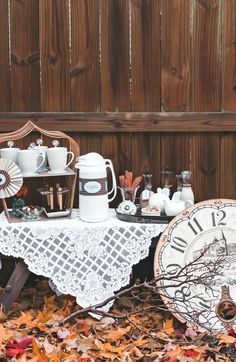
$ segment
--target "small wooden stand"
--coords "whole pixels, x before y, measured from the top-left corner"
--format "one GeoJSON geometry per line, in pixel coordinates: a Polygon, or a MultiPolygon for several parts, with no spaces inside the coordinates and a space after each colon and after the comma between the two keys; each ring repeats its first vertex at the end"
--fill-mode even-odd
{"type": "MultiPolygon", "coordinates": [[[[52,173],[44,172],[33,175],[34,176],[25,177],[25,179],[37,180],[40,181],[54,177],[63,177],[65,184],[69,189],[68,197],[68,201],[66,207],[71,212],[73,206],[76,184],[76,171],[74,167],[76,160],[79,155],[79,147],[76,141],[62,132],[58,131],[51,131],[45,130],[40,128],[30,121],[18,130],[13,132],[0,135],[0,144],[6,142],[10,140],[15,141],[21,140],[22,145],[22,140],[32,132],[39,132],[37,138],[42,137],[44,134],[46,143],[49,143],[49,139],[62,139],[66,144],[68,150],[74,152],[74,159],[67,171],[60,174],[56,173],[52,173]]],[[[6,200],[2,199],[3,208],[5,212],[7,218],[9,222],[12,222],[11,217],[8,211],[6,200]]]]}
{"type": "MultiPolygon", "coordinates": [[[[63,139],[67,144],[67,148],[74,153],[74,159],[68,172],[60,174],[56,174],[44,172],[39,174],[35,174],[35,175],[27,178],[38,180],[39,182],[43,179],[57,176],[64,177],[64,181],[66,185],[69,189],[69,194],[67,207],[71,210],[73,206],[74,197],[75,193],[76,181],[76,176],[77,174],[74,167],[76,160],[79,155],[79,147],[76,141],[62,132],[56,131],[48,131],[40,128],[30,121],[29,121],[20,129],[14,132],[4,134],[0,135],[0,144],[7,141],[12,140],[14,141],[21,140],[32,132],[38,132],[40,136],[44,135],[47,142],[48,142],[48,138],[55,139],[63,139]]],[[[0,303],[3,307],[4,311],[7,313],[18,296],[30,274],[27,265],[21,260],[19,260],[10,278],[0,299],[0,303]]],[[[6,201],[3,197],[2,202],[5,214],[9,222],[12,222],[12,220],[8,210],[6,201]]]]}

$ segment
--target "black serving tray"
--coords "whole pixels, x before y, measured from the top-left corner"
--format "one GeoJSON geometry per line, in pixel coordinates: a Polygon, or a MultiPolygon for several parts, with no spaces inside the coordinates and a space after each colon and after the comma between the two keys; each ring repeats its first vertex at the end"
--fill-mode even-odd
{"type": "Polygon", "coordinates": [[[125,214],[119,213],[116,209],[116,213],[119,220],[128,222],[137,223],[148,223],[163,224],[167,224],[175,217],[173,216],[168,216],[164,215],[158,216],[153,216],[143,215],[141,214],[141,210],[142,209],[138,208],[136,214],[132,215],[125,214]]]}

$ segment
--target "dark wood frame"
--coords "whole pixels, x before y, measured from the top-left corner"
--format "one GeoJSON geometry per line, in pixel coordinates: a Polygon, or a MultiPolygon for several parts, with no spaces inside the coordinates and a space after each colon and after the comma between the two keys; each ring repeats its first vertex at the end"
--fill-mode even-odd
{"type": "Polygon", "coordinates": [[[236,112],[216,112],[212,113],[204,112],[105,112],[41,112],[0,112],[0,132],[6,132],[13,131],[24,125],[27,120],[31,120],[40,127],[48,129],[69,132],[231,132],[236,131],[236,112]]]}

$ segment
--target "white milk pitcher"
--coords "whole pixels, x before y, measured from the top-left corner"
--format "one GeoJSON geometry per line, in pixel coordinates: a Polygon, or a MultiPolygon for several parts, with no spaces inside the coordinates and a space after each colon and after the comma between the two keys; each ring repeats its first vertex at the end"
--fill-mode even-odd
{"type": "Polygon", "coordinates": [[[98,222],[106,220],[108,217],[108,213],[109,207],[108,203],[114,199],[116,195],[117,189],[115,174],[111,160],[103,158],[99,153],[92,152],[85,155],[81,155],[78,160],[78,162],[75,166],[79,171],[79,212],[81,220],[88,222],[98,222]],[[111,169],[112,179],[112,188],[108,193],[107,168],[111,169]],[[109,197],[113,192],[113,196],[109,198],[109,197]]]}

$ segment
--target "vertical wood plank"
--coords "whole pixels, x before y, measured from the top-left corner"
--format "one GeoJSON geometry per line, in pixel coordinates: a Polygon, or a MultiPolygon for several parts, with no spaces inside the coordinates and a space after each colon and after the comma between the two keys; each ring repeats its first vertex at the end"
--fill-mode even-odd
{"type": "Polygon", "coordinates": [[[165,169],[166,165],[173,173],[172,178],[173,190],[175,193],[176,179],[176,174],[181,170],[190,170],[191,166],[191,158],[190,147],[191,141],[189,133],[162,133],[161,136],[161,153],[160,172],[165,169]]]}
{"type": "Polygon", "coordinates": [[[222,6],[223,8],[222,14],[223,14],[222,24],[223,22],[222,31],[222,110],[227,111],[236,111],[236,72],[235,68],[236,58],[236,4],[235,0],[228,0],[223,2],[222,6]]]}
{"type": "Polygon", "coordinates": [[[132,111],[160,111],[160,38],[161,34],[160,21],[160,0],[131,0],[131,87],[132,111]]]}
{"type": "Polygon", "coordinates": [[[0,3],[0,111],[11,111],[10,84],[10,70],[9,51],[9,47],[8,24],[8,0],[1,0],[0,3]]]}
{"type": "Polygon", "coordinates": [[[222,197],[236,199],[236,187],[235,166],[236,144],[236,133],[226,133],[221,135],[221,153],[220,151],[221,159],[220,186],[220,196],[222,197]]]}
{"type": "Polygon", "coordinates": [[[191,92],[192,96],[191,107],[191,111],[207,112],[216,111],[220,111],[221,107],[221,89],[220,58],[220,35],[221,25],[220,21],[221,7],[221,2],[218,0],[194,0],[193,14],[192,47],[192,87],[191,92]]]}
{"type": "Polygon", "coordinates": [[[11,111],[40,111],[40,77],[39,54],[39,7],[38,0],[24,0],[20,2],[16,1],[11,1],[11,82],[11,111]]]}
{"type": "Polygon", "coordinates": [[[181,112],[190,110],[190,39],[190,1],[182,0],[164,0],[162,3],[162,44],[161,49],[162,61],[161,78],[162,100],[162,111],[179,111],[181,112]]]}
{"type": "Polygon", "coordinates": [[[117,139],[118,151],[119,163],[117,173],[119,175],[124,174],[125,169],[126,170],[131,170],[132,168],[132,134],[128,133],[118,133],[120,134],[116,134],[117,139]]]}
{"type": "Polygon", "coordinates": [[[215,198],[220,196],[220,176],[221,172],[220,165],[220,139],[219,134],[193,134],[192,137],[192,165],[193,177],[193,189],[195,194],[195,198],[198,202],[206,199],[215,198]]]}
{"type": "Polygon", "coordinates": [[[160,138],[158,134],[153,135],[148,133],[138,133],[132,135],[132,169],[136,177],[137,176],[142,176],[146,171],[150,171],[153,175],[152,179],[153,189],[156,191],[157,186],[160,186],[159,182],[160,180],[160,138]]]}
{"type": "MultiPolygon", "coordinates": [[[[116,174],[116,182],[118,183],[118,173],[119,166],[118,168],[119,163],[119,159],[118,155],[119,153],[116,134],[115,136],[114,132],[113,134],[103,134],[101,138],[101,152],[100,152],[103,157],[112,161],[112,166],[113,164],[114,171],[116,174]]],[[[108,188],[109,192],[112,189],[113,185],[112,175],[109,169],[107,167],[108,183],[108,188]]],[[[117,192],[117,196],[113,201],[109,202],[109,206],[114,208],[117,206],[116,201],[117,198],[119,198],[119,192],[117,192]]],[[[109,198],[110,198],[114,195],[113,192],[109,198]]]]}
{"type": "Polygon", "coordinates": [[[99,48],[99,0],[72,0],[71,5],[71,111],[100,111],[100,71],[99,48]]]}
{"type": "Polygon", "coordinates": [[[41,63],[41,99],[42,111],[70,111],[70,84],[69,61],[69,38],[68,15],[68,2],[63,0],[39,0],[40,18],[40,41],[41,63]]]}
{"type": "Polygon", "coordinates": [[[129,57],[129,1],[125,0],[102,0],[101,3],[102,7],[101,8],[101,111],[128,111],[130,108],[130,80],[129,57]]]}

